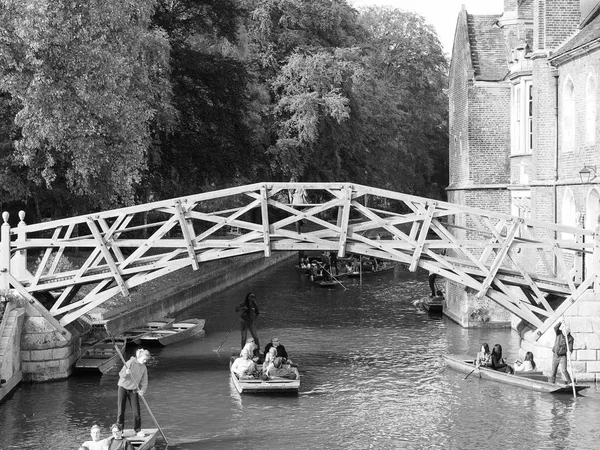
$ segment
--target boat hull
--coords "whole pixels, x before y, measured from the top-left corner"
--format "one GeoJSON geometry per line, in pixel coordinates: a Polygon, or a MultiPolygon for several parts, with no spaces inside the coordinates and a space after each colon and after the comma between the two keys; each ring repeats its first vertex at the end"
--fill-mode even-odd
{"type": "Polygon", "coordinates": [[[205,319],[189,319],[182,321],[177,321],[164,328],[145,334],[138,339],[139,344],[147,346],[167,346],[190,338],[197,335],[204,335],[204,329],[205,319]]]}
{"type": "MultiPolygon", "coordinates": [[[[120,358],[111,339],[104,339],[99,342],[83,350],[82,354],[75,364],[75,371],[96,374],[103,374],[110,370],[115,365],[119,362],[120,358]]],[[[123,355],[126,344],[126,339],[116,338],[115,342],[123,355]]]]}
{"type": "Polygon", "coordinates": [[[434,298],[429,298],[425,300],[422,304],[423,308],[430,314],[443,314],[443,297],[436,297],[434,298]]]}
{"type": "MultiPolygon", "coordinates": [[[[445,355],[446,364],[453,369],[463,373],[467,373],[471,377],[487,379],[519,387],[541,392],[556,394],[573,394],[573,387],[570,385],[560,385],[549,383],[540,379],[544,376],[539,372],[518,372],[514,375],[509,374],[481,367],[475,368],[473,359],[468,357],[453,355],[445,355]]],[[[590,386],[576,385],[574,390],[577,392],[588,388],[590,386]]]]}
{"type": "Polygon", "coordinates": [[[149,450],[153,448],[156,442],[158,432],[158,428],[143,428],[142,431],[144,431],[145,435],[144,437],[137,436],[133,429],[125,429],[123,432],[123,437],[129,441],[130,441],[135,450],[149,450]]]}
{"type": "Polygon", "coordinates": [[[236,357],[232,357],[229,364],[230,370],[230,377],[238,393],[243,394],[289,394],[293,395],[298,393],[300,386],[300,375],[296,366],[290,368],[296,372],[296,380],[291,380],[283,378],[277,378],[266,380],[255,379],[249,380],[240,380],[237,376],[231,369],[232,364],[236,357]]]}

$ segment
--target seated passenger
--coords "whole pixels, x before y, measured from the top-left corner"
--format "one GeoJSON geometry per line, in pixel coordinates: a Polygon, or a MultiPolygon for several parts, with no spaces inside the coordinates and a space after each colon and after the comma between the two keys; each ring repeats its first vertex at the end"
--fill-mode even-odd
{"type": "Polygon", "coordinates": [[[108,447],[106,440],[100,438],[101,433],[101,429],[99,425],[94,424],[91,428],[90,434],[92,439],[91,441],[85,441],[82,446],[86,447],[90,450],[106,450],[108,447]]]}
{"type": "Polygon", "coordinates": [[[265,352],[265,357],[262,368],[263,375],[262,379],[268,379],[267,373],[269,368],[273,365],[273,361],[277,356],[277,351],[276,347],[272,347],[267,351],[269,352],[265,352]]]}
{"type": "Polygon", "coordinates": [[[283,363],[282,358],[276,357],[269,365],[266,370],[265,374],[269,379],[274,377],[283,378],[294,380],[296,379],[296,375],[295,371],[290,368],[283,367],[283,363]]]}
{"type": "Polygon", "coordinates": [[[276,348],[277,354],[276,356],[281,357],[282,357],[284,361],[282,362],[286,363],[288,359],[288,354],[284,346],[280,344],[279,338],[275,337],[273,337],[271,342],[267,344],[264,351],[265,355],[269,352],[272,347],[276,348]]]}
{"type": "Polygon", "coordinates": [[[497,371],[506,373],[513,374],[514,372],[511,366],[507,365],[502,357],[502,348],[500,344],[496,344],[493,348],[491,354],[489,367],[497,371]]]}
{"type": "Polygon", "coordinates": [[[521,364],[521,361],[517,360],[515,362],[514,368],[515,372],[529,372],[536,371],[536,364],[534,361],[533,352],[527,351],[524,360],[521,364]]]}
{"type": "Polygon", "coordinates": [[[487,343],[483,343],[480,351],[477,355],[475,362],[476,367],[480,367],[481,366],[485,367],[489,365],[490,363],[491,354],[489,349],[489,345],[487,343]]]}
{"type": "Polygon", "coordinates": [[[232,365],[232,371],[237,375],[239,379],[255,378],[257,371],[256,363],[253,360],[254,355],[253,354],[255,346],[254,342],[248,342],[244,347],[240,353],[240,357],[236,358],[232,365]]]}

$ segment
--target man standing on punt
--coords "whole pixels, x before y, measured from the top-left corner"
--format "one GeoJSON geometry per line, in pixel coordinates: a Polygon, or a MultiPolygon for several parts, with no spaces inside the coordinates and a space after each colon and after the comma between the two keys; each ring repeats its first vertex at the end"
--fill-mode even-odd
{"type": "Polygon", "coordinates": [[[548,381],[551,383],[555,383],[557,373],[559,366],[567,384],[571,384],[572,381],[567,369],[567,351],[573,352],[573,345],[574,339],[565,324],[566,339],[562,331],[560,330],[561,322],[558,322],[554,327],[556,334],[555,342],[553,348],[553,353],[551,374],[548,381]],[[567,340],[568,338],[568,346],[567,344],[567,340]]]}
{"type": "Polygon", "coordinates": [[[240,317],[241,321],[241,348],[243,348],[246,343],[247,335],[248,329],[255,341],[256,346],[260,349],[259,340],[255,324],[256,317],[260,314],[255,298],[256,298],[254,293],[248,293],[245,298],[245,300],[234,310],[237,312],[243,311],[240,317]]]}

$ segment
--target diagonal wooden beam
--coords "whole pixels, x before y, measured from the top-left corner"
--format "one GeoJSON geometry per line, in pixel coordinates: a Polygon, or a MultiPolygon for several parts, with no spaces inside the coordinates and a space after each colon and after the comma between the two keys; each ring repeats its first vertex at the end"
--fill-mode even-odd
{"type": "Polygon", "coordinates": [[[261,203],[261,216],[262,220],[264,252],[265,257],[271,257],[270,235],[269,222],[268,208],[268,204],[269,196],[265,185],[260,189],[261,203]]]}
{"type": "Polygon", "coordinates": [[[186,212],[183,206],[180,201],[176,201],[175,207],[179,223],[193,270],[199,270],[199,264],[196,255],[194,246],[194,242],[195,236],[192,235],[193,231],[193,227],[190,226],[189,220],[185,217],[186,212]]]}
{"type": "Polygon", "coordinates": [[[340,230],[339,243],[337,253],[340,258],[345,257],[345,252],[346,244],[348,236],[348,227],[351,208],[352,194],[352,189],[350,186],[346,186],[342,191],[342,196],[343,206],[338,209],[338,213],[337,224],[340,230]]]}
{"type": "Polygon", "coordinates": [[[412,258],[412,262],[408,269],[412,272],[415,272],[420,258],[423,250],[424,243],[427,237],[430,227],[434,212],[436,208],[436,202],[432,202],[427,209],[427,213],[424,218],[423,218],[419,235],[412,258]]]}
{"type": "Polygon", "coordinates": [[[90,230],[97,241],[100,250],[107,264],[108,265],[116,283],[125,297],[129,297],[129,291],[125,282],[105,241],[95,223],[93,218],[89,216],[87,224],[90,230]]]}
{"type": "Polygon", "coordinates": [[[475,297],[480,300],[486,293],[494,279],[499,269],[507,256],[516,234],[520,226],[520,221],[514,221],[510,229],[503,241],[502,246],[498,252],[490,267],[488,274],[482,284],[482,287],[475,297]]]}

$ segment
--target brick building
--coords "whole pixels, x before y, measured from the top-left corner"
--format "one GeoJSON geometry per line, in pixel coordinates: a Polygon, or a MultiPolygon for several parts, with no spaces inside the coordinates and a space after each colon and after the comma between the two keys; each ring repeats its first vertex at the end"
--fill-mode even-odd
{"type": "MultiPolygon", "coordinates": [[[[458,15],[449,75],[450,183],[447,196],[451,202],[557,223],[595,228],[600,212],[600,172],[596,178],[596,169],[600,170],[600,0],[504,0],[504,10],[497,15],[473,15],[463,8],[458,15]]],[[[458,285],[448,285],[448,314],[464,326],[477,326],[477,311],[484,310],[492,323],[510,323],[511,315],[490,302],[477,301],[458,285]]]]}

